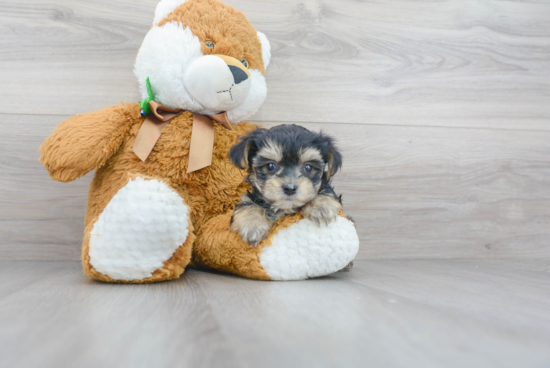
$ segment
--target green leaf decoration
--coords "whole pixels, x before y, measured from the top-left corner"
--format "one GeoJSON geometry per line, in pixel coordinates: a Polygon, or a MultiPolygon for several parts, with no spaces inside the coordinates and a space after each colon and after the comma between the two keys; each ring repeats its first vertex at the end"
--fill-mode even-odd
{"type": "Polygon", "coordinates": [[[149,106],[149,102],[155,100],[155,96],[154,96],[150,82],[149,77],[147,77],[146,81],[146,85],[148,96],[149,97],[139,102],[139,104],[142,109],[142,115],[145,116],[150,115],[152,112],[149,106]]]}

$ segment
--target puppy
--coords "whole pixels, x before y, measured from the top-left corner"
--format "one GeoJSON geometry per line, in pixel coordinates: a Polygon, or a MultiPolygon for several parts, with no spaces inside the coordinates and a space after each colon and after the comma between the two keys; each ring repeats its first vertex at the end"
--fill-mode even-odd
{"type": "Polygon", "coordinates": [[[240,234],[243,240],[254,246],[266,237],[270,229],[276,220],[286,215],[293,214],[301,210],[304,217],[319,225],[326,225],[336,220],[341,207],[341,196],[337,196],[330,184],[332,176],[338,171],[342,164],[342,156],[335,146],[332,138],[322,133],[315,133],[296,125],[281,125],[269,129],[258,128],[242,138],[239,143],[233,146],[229,154],[232,161],[237,167],[248,171],[247,181],[252,185],[252,190],[243,196],[240,203],[236,207],[231,220],[231,229],[240,234]]]}

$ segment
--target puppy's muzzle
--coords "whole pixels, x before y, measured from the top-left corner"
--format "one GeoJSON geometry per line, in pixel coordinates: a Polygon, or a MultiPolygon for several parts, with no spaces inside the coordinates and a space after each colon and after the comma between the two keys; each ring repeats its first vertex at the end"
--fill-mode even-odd
{"type": "Polygon", "coordinates": [[[188,68],[184,76],[184,85],[188,93],[203,106],[216,112],[233,110],[245,101],[250,91],[251,80],[249,71],[240,61],[232,57],[224,55],[208,55],[197,58],[193,61],[188,68]]]}
{"type": "Polygon", "coordinates": [[[285,184],[282,186],[283,192],[287,195],[293,195],[296,193],[297,189],[297,185],[293,184],[285,184]]]}

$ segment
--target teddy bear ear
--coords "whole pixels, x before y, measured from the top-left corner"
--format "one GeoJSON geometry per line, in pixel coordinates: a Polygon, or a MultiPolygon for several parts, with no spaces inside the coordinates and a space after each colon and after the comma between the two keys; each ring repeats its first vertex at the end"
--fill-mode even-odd
{"type": "Polygon", "coordinates": [[[155,14],[154,18],[153,25],[157,25],[159,23],[174,10],[188,0],[161,0],[157,5],[155,10],[155,14]]]}
{"type": "Polygon", "coordinates": [[[270,43],[266,36],[261,32],[258,31],[257,34],[260,40],[262,47],[262,55],[264,66],[266,70],[271,60],[271,48],[270,43]]]}

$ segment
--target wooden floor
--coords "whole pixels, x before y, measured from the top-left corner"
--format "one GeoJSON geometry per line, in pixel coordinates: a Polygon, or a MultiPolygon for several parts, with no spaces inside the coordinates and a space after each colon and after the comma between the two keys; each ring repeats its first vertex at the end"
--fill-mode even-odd
{"type": "Polygon", "coordinates": [[[318,279],[299,282],[261,282],[230,276],[190,270],[179,280],[145,286],[104,284],[85,279],[77,262],[2,261],[0,267],[0,367],[276,367],[438,367],[548,367],[550,363],[550,269],[548,262],[496,260],[377,260],[373,261],[357,261],[353,270],[318,279]]]}
{"type": "Polygon", "coordinates": [[[550,367],[550,3],[546,1],[467,0],[225,0],[245,14],[271,40],[273,59],[266,73],[269,97],[251,122],[268,126],[294,122],[313,130],[323,130],[336,137],[344,153],[344,168],[335,178],[336,191],[343,194],[345,212],[355,219],[362,244],[354,270],[304,282],[260,282],[192,270],[179,280],[147,286],[106,285],[85,279],[78,264],[88,188],[93,174],[68,184],[52,182],[38,160],[37,149],[58,123],[71,115],[141,98],[132,70],[137,50],[149,28],[157,0],[0,0],[0,367],[408,367],[550,367]]]}

